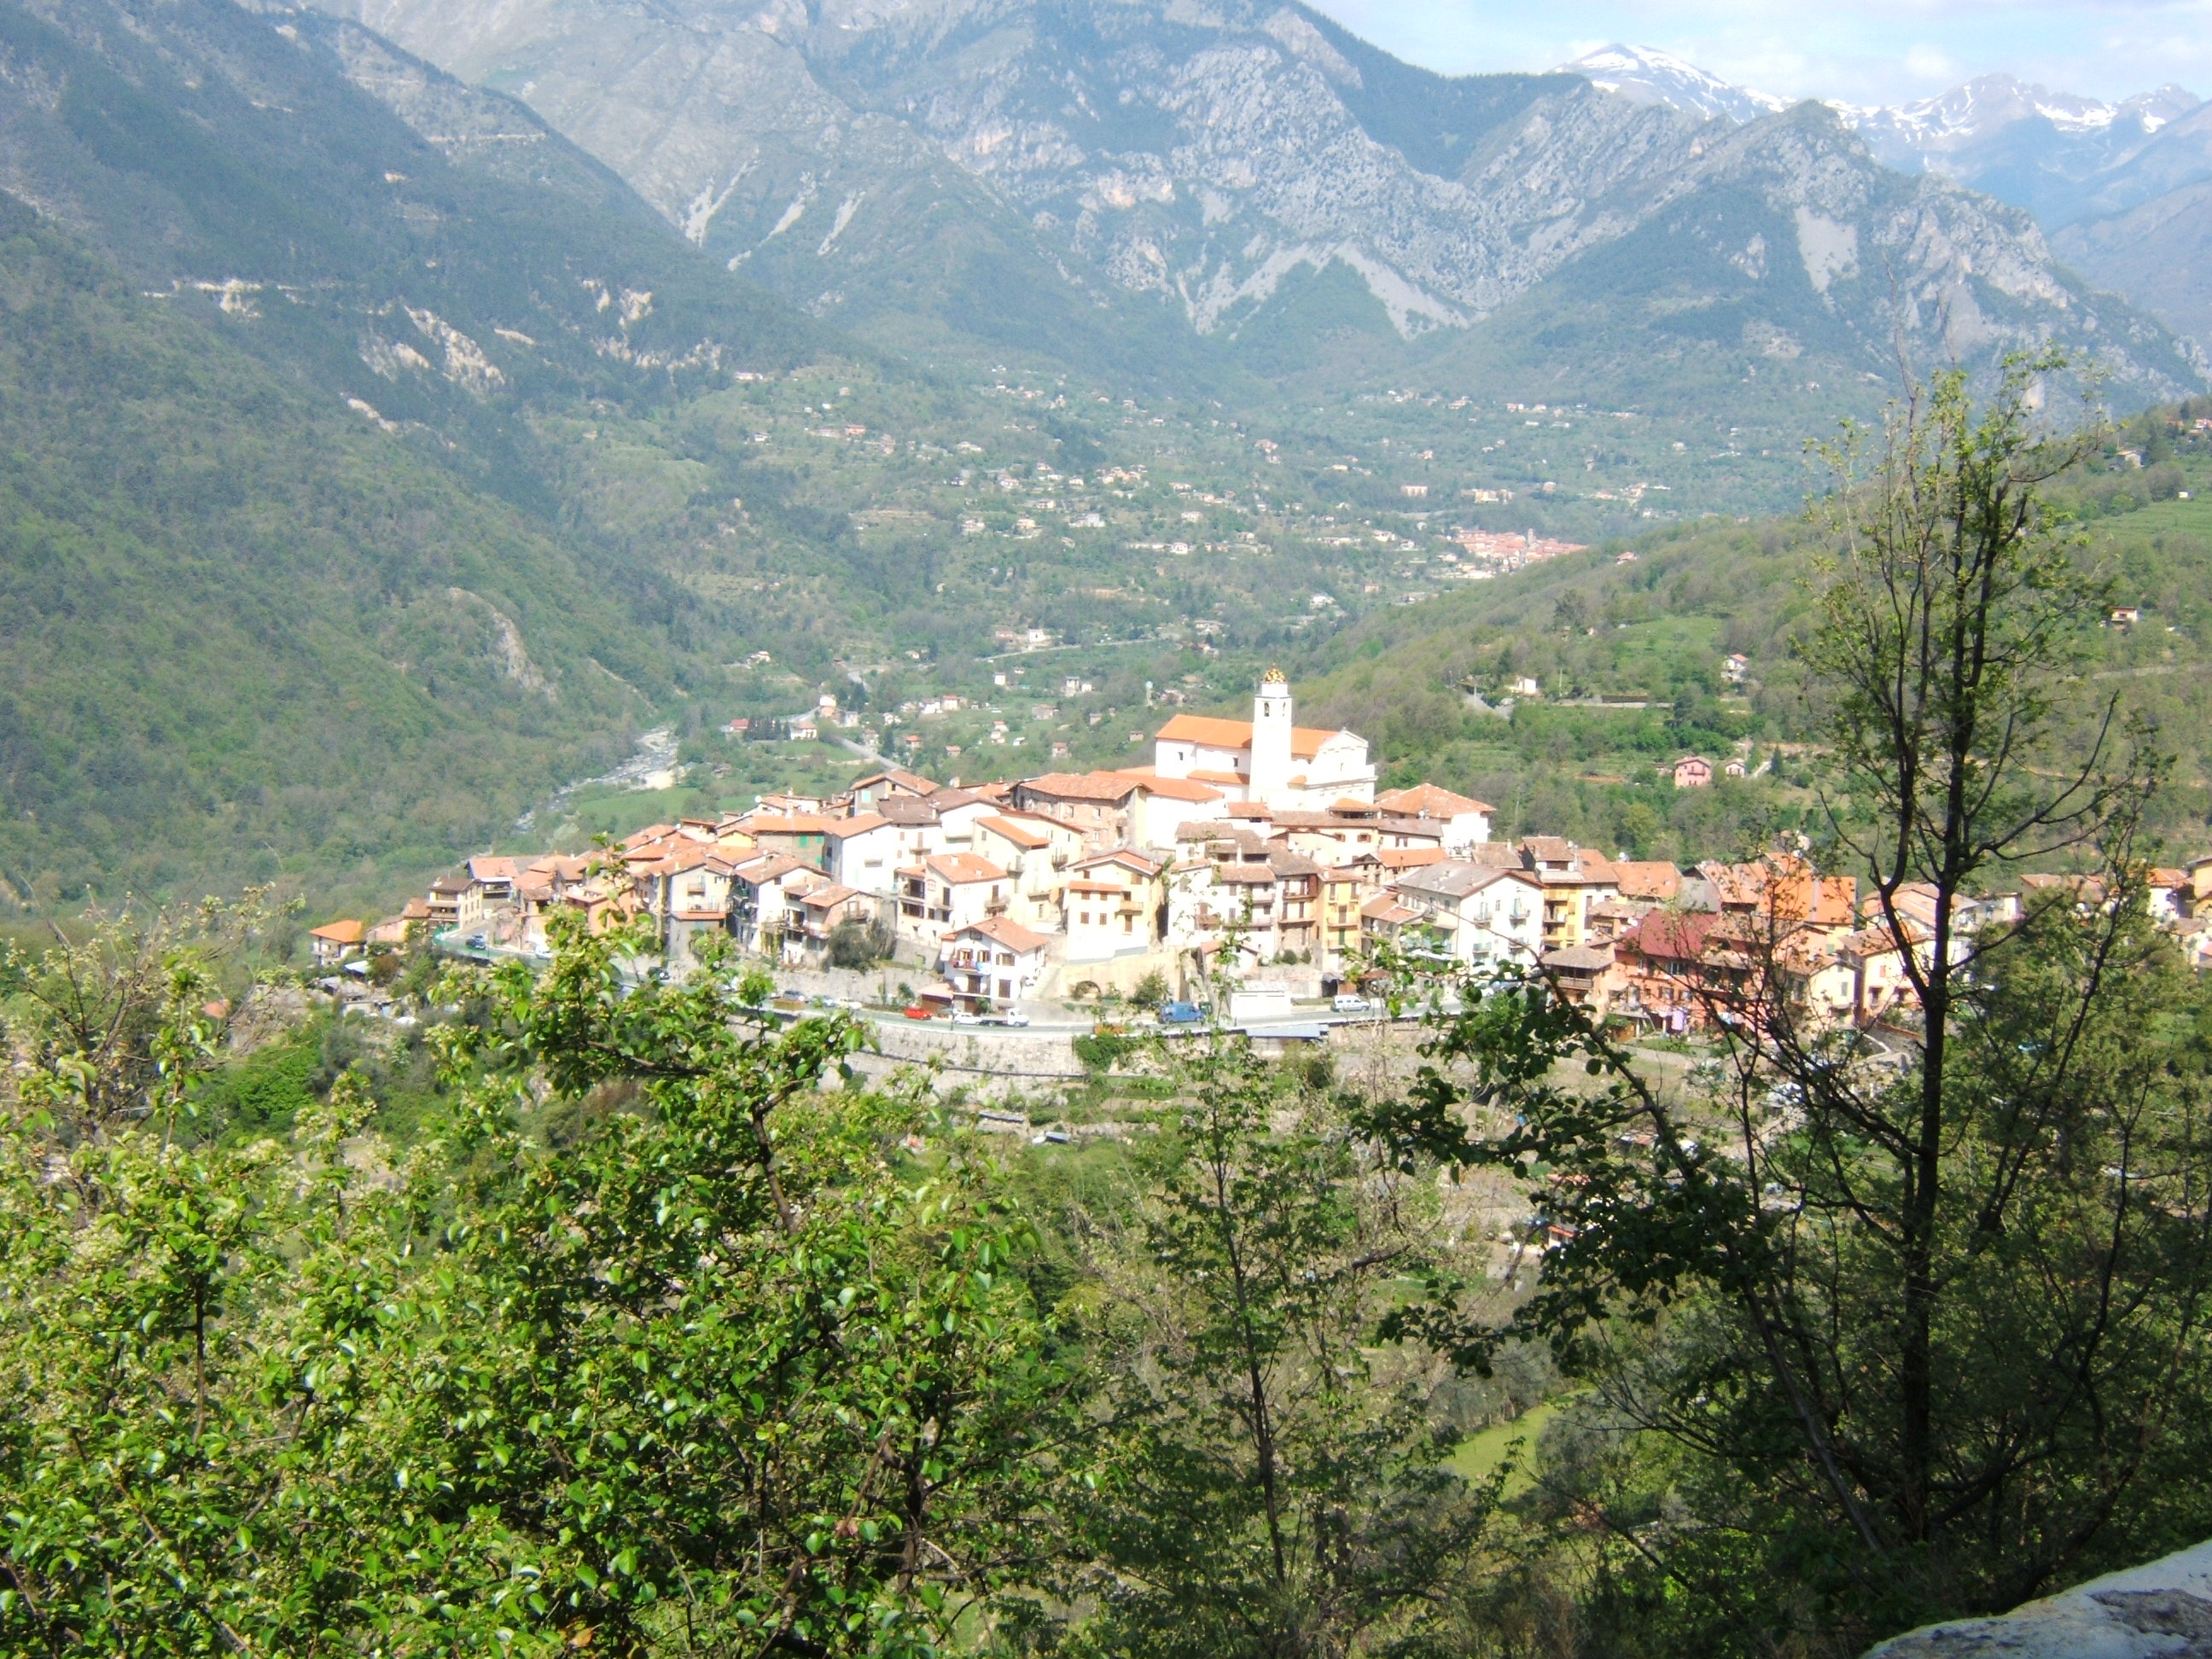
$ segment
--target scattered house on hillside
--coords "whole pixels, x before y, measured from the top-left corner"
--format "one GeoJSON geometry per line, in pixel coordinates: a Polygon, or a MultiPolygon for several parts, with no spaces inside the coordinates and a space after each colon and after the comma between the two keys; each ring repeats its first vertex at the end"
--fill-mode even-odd
{"type": "Polygon", "coordinates": [[[404,947],[419,937],[429,921],[429,910],[426,901],[410,898],[398,915],[379,921],[368,930],[365,940],[369,946],[404,947]]]}
{"type": "Polygon", "coordinates": [[[362,923],[356,920],[339,920],[310,930],[309,934],[313,962],[318,968],[335,966],[360,953],[363,948],[366,930],[362,923]]]}
{"type": "Polygon", "coordinates": [[[1708,787],[1713,780],[1713,769],[1711,762],[1702,756],[1689,755],[1680,757],[1672,766],[1673,786],[1678,789],[1708,787]]]}

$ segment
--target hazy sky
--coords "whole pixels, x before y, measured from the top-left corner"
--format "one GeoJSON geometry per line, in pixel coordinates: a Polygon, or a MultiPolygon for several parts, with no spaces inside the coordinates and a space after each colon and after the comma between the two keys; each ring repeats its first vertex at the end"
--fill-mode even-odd
{"type": "Polygon", "coordinates": [[[1313,0],[1322,10],[1401,58],[1445,72],[1545,69],[1613,40],[1661,47],[1729,80],[1786,96],[1839,97],[1859,102],[1896,102],[1933,94],[1976,74],[1998,70],[2087,95],[2114,99],[2174,81],[2201,95],[2212,94],[2212,0],[2081,0],[2073,5],[1994,0],[1580,0],[1539,6],[1496,0],[1313,0]]]}

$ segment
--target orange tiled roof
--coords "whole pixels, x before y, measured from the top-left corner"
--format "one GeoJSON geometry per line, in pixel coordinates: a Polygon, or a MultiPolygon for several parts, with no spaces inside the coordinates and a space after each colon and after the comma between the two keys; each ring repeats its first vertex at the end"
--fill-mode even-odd
{"type": "Polygon", "coordinates": [[[1044,949],[1049,943],[1048,938],[1006,917],[992,917],[960,931],[977,933],[1018,952],[1030,953],[1044,949]]]}
{"type": "Polygon", "coordinates": [[[955,853],[934,855],[924,860],[924,868],[951,884],[963,884],[1006,879],[1006,872],[994,862],[973,854],[955,853]]]}
{"type": "Polygon", "coordinates": [[[979,820],[978,826],[1022,848],[1033,850],[1048,846],[1052,837],[1006,817],[992,817],[979,820]]]}
{"type": "Polygon", "coordinates": [[[1392,848],[1381,849],[1374,855],[1385,868],[1401,871],[1443,861],[1444,854],[1439,847],[1392,848]]]}
{"type": "MultiPolygon", "coordinates": [[[[1206,747],[1226,750],[1249,748],[1254,727],[1250,722],[1193,714],[1180,714],[1172,718],[1157,734],[1159,740],[1188,742],[1206,747]]],[[[1352,735],[1337,729],[1293,727],[1291,736],[1291,752],[1295,758],[1310,759],[1316,757],[1324,744],[1340,735],[1352,735]]]]}
{"type": "Polygon", "coordinates": [[[1449,817],[1475,812],[1490,812],[1496,810],[1482,802],[1454,793],[1431,783],[1424,783],[1412,787],[1385,792],[1376,796],[1376,806],[1416,817],[1449,817]]]}
{"type": "Polygon", "coordinates": [[[1674,898],[1680,890],[1681,872],[1671,863],[1662,861],[1621,861],[1613,865],[1614,883],[1624,897],[1662,902],[1674,898]]]}
{"type": "Polygon", "coordinates": [[[1121,772],[1119,775],[1133,779],[1149,793],[1164,798],[1188,802],[1206,802],[1221,799],[1220,792],[1203,782],[1188,779],[1164,779],[1148,772],[1140,774],[1133,770],[1121,772]]]}

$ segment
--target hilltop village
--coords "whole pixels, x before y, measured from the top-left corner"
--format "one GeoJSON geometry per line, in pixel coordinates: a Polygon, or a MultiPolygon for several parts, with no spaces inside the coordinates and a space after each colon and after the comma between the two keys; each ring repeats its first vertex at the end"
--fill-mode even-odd
{"type": "MultiPolygon", "coordinates": [[[[1270,670],[1245,721],[1179,712],[1158,729],[1149,764],[958,787],[886,766],[830,799],[770,794],[742,815],[652,825],[599,854],[480,855],[374,927],[343,921],[313,930],[318,962],[333,969],[418,937],[456,955],[544,958],[552,917],[570,911],[596,927],[647,918],[665,975],[689,975],[709,937],[781,968],[865,967],[884,960],[933,975],[918,1004],[942,1013],[1001,1014],[1027,1002],[1132,996],[1146,982],[1191,999],[1223,977],[1281,1003],[1358,994],[1368,961],[1380,945],[1442,968],[1540,967],[1563,994],[1625,1024],[1680,1035],[1701,1024],[1727,988],[1771,966],[1821,1020],[1878,1024],[1912,995],[1902,941],[1925,951],[1936,931],[1929,897],[1909,888],[1897,896],[1894,926],[1850,877],[1824,874],[1791,851],[1747,864],[1632,862],[1547,835],[1492,841],[1492,806],[1431,783],[1380,792],[1368,740],[1352,732],[1297,726],[1291,686],[1270,670]]],[[[2195,965],[2212,957],[2212,860],[2152,873],[2152,912],[2181,934],[2195,965]]],[[[2063,878],[2028,875],[2019,891],[1979,897],[1953,920],[1954,938],[2017,916],[2037,889],[2063,878]]],[[[1677,787],[1708,783],[1711,763],[1686,756],[1674,766],[1677,787]]]]}

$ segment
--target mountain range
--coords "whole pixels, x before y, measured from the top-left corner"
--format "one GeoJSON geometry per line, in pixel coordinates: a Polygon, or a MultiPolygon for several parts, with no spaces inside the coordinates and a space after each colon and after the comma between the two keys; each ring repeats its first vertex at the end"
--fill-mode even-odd
{"type": "Polygon", "coordinates": [[[565,0],[320,0],[466,82],[508,94],[618,173],[696,245],[813,313],[881,339],[965,341],[987,352],[1036,343],[1102,365],[1151,358],[1276,373],[1328,361],[1327,338],[1347,327],[1444,352],[1471,343],[1469,364],[1537,358],[1608,396],[1659,397],[1687,353],[1820,362],[1830,384],[1891,368],[1899,337],[1921,356],[1972,358],[2033,338],[2063,339],[2100,360],[2123,396],[2166,395],[2199,377],[2196,358],[2125,307],[2093,301],[2026,216],[1936,175],[1909,177],[1881,166],[1836,116],[1816,107],[1771,112],[1734,131],[1699,111],[1612,94],[1581,74],[1438,76],[1395,60],[1304,7],[1260,0],[793,0],[609,7],[565,0]],[[1573,328],[1532,354],[1527,343],[1551,328],[1553,301],[1577,313],[1573,328]]]}
{"type": "MultiPolygon", "coordinates": [[[[2172,84],[2114,102],[2087,98],[1992,72],[1970,80],[1936,97],[1894,106],[1827,106],[1882,164],[1907,173],[1938,174],[2032,211],[2063,259],[2100,286],[2118,293],[2199,340],[2212,342],[2212,271],[2203,258],[2212,239],[2212,105],[2172,84]]],[[[1671,55],[1650,48],[1613,45],[1561,67],[1634,100],[1738,123],[1754,121],[1786,106],[1784,100],[1725,82],[1671,55]]]]}

